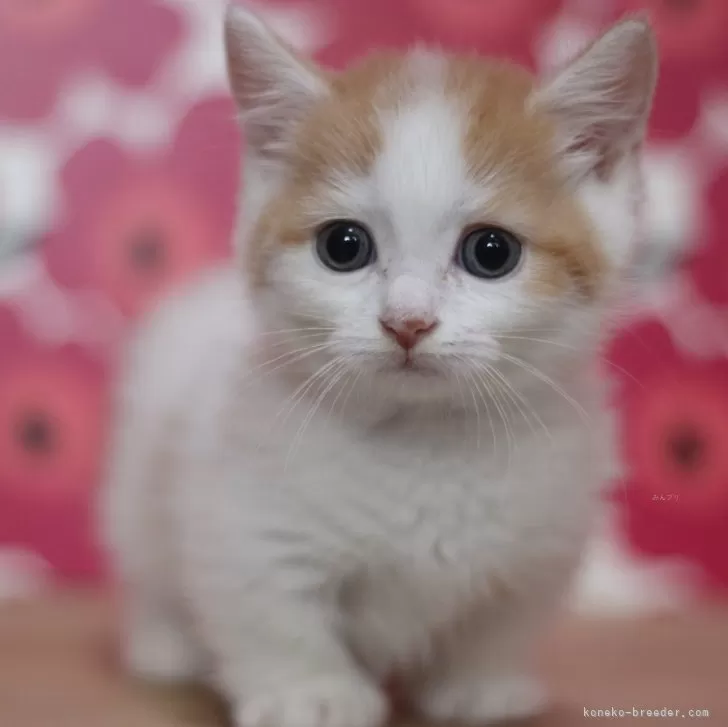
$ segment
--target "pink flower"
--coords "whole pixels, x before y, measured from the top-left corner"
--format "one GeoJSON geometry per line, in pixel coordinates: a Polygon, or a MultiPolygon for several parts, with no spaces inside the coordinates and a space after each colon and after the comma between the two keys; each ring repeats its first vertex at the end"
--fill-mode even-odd
{"type": "Polygon", "coordinates": [[[47,115],[51,110],[64,77],[81,69],[99,66],[116,81],[129,87],[139,87],[148,82],[165,57],[181,41],[183,28],[180,16],[171,9],[151,0],[0,0],[0,117],[18,121],[36,119],[47,115]]]}
{"type": "Polygon", "coordinates": [[[197,105],[184,119],[172,148],[156,155],[129,156],[111,140],[98,140],[90,143],[70,160],[63,171],[61,180],[69,210],[67,224],[45,240],[45,255],[52,277],[66,286],[99,287],[127,314],[135,317],[152,305],[159,295],[187,278],[202,267],[227,254],[232,233],[240,151],[234,111],[231,101],[214,99],[197,105]]]}
{"type": "Polygon", "coordinates": [[[103,440],[105,403],[102,369],[76,348],[46,349],[26,341],[5,350],[0,367],[0,481],[18,497],[30,500],[62,498],[87,489],[97,474],[98,459],[103,440]]]}
{"type": "MultiPolygon", "coordinates": [[[[388,0],[317,0],[317,10],[331,22],[334,37],[317,55],[322,63],[339,69],[376,49],[389,48],[406,48],[415,43],[422,42],[457,51],[478,50],[485,54],[504,56],[532,66],[532,47],[536,34],[548,20],[554,17],[563,4],[563,0],[402,0],[395,2],[388,0]]],[[[269,0],[269,4],[281,7],[301,5],[300,0],[269,0]]]]}
{"type": "Polygon", "coordinates": [[[27,339],[7,309],[0,309],[0,344],[4,346],[0,368],[0,544],[25,547],[42,556],[62,576],[96,576],[100,571],[100,558],[95,546],[93,492],[100,474],[108,414],[107,373],[100,364],[77,347],[45,348],[27,339]]]}
{"type": "Polygon", "coordinates": [[[728,75],[728,4],[723,0],[620,0],[616,7],[616,15],[645,10],[649,13],[658,38],[662,60],[660,78],[651,125],[652,136],[656,138],[674,138],[683,136],[689,132],[698,119],[702,94],[705,88],[717,84],[724,84],[728,75]]]}
{"type": "Polygon", "coordinates": [[[532,66],[532,53],[537,35],[551,19],[555,17],[563,4],[562,0],[475,0],[408,0],[427,35],[446,44],[462,50],[474,48],[487,55],[504,56],[532,66]]]}
{"type": "Polygon", "coordinates": [[[698,562],[714,581],[728,587],[728,532],[724,526],[728,515],[728,359],[705,361],[686,358],[674,347],[666,330],[657,322],[646,322],[623,333],[614,343],[610,358],[625,374],[621,377],[618,400],[622,416],[622,448],[629,474],[620,492],[630,539],[640,549],[652,554],[683,555],[698,562]]]}
{"type": "MultiPolygon", "coordinates": [[[[316,54],[317,60],[326,66],[341,69],[375,50],[407,47],[417,40],[419,29],[407,1],[395,2],[388,0],[316,0],[316,17],[323,18],[331,35],[327,42],[316,54]]],[[[266,4],[280,8],[299,8],[304,4],[299,0],[267,0],[266,4]]]]}
{"type": "Polygon", "coordinates": [[[728,227],[728,168],[709,187],[706,198],[706,206],[709,210],[709,221],[706,233],[707,237],[705,243],[701,245],[686,266],[700,292],[710,303],[720,306],[728,306],[728,238],[726,234],[728,227]]]}

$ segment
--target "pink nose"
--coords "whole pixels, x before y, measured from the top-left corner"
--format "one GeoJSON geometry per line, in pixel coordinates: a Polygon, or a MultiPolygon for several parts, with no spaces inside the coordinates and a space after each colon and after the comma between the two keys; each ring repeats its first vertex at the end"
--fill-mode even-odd
{"type": "Polygon", "coordinates": [[[385,334],[397,342],[403,349],[408,351],[415,347],[421,340],[431,334],[438,327],[438,321],[434,320],[425,320],[421,318],[410,318],[391,322],[380,318],[380,325],[385,334]]]}

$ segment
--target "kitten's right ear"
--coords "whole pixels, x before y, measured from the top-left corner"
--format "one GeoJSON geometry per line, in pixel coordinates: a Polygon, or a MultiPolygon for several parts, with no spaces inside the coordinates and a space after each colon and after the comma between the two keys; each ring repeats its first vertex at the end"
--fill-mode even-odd
{"type": "Polygon", "coordinates": [[[293,129],[314,103],[327,95],[329,86],[324,74],[311,62],[301,57],[260,20],[257,16],[239,6],[229,4],[225,20],[225,42],[230,86],[241,113],[247,143],[260,157],[275,158],[285,152],[292,140],[293,129]]]}

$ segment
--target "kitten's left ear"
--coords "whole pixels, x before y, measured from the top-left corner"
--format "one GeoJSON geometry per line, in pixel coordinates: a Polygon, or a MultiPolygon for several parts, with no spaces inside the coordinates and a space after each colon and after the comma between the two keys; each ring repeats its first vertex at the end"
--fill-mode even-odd
{"type": "Polygon", "coordinates": [[[557,126],[559,154],[563,155],[571,173],[578,177],[594,172],[606,177],[614,165],[627,153],[631,152],[643,139],[651,107],[658,70],[658,56],[655,38],[648,22],[641,18],[631,18],[615,25],[572,61],[552,79],[535,91],[530,101],[533,108],[543,111],[553,118],[557,126]]]}
{"type": "Polygon", "coordinates": [[[225,40],[230,86],[241,113],[248,145],[258,154],[267,158],[279,157],[290,145],[295,127],[314,103],[329,93],[329,85],[323,73],[313,62],[301,57],[254,14],[232,3],[228,7],[225,22],[225,40]]]}

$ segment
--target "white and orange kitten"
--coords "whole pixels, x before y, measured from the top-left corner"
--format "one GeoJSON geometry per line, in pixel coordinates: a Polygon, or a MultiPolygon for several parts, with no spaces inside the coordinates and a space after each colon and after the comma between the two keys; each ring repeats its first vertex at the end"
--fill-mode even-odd
{"type": "Polygon", "coordinates": [[[341,74],[328,74],[297,55],[249,12],[232,7],[225,18],[229,72],[247,143],[237,261],[170,299],[149,319],[133,347],[122,393],[116,441],[103,505],[106,537],[126,589],[125,656],[133,671],[157,679],[209,678],[232,703],[237,727],[378,727],[389,711],[381,683],[395,675],[416,708],[428,717],[484,724],[541,710],[546,698],[529,665],[529,649],[540,626],[563,594],[582,549],[610,459],[609,428],[595,364],[605,322],[619,300],[639,234],[640,178],[638,157],[655,82],[656,54],[650,28],[637,18],[616,25],[551,79],[537,79],[511,64],[420,49],[401,55],[374,55],[341,74]]]}

